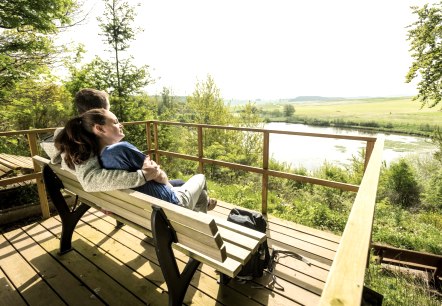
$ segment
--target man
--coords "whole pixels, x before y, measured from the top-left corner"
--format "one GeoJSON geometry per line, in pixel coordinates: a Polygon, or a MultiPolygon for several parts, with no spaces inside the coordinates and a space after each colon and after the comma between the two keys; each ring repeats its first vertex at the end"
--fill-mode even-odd
{"type": "MultiPolygon", "coordinates": [[[[97,156],[92,156],[85,162],[76,166],[75,173],[84,190],[89,192],[108,191],[118,189],[125,189],[138,187],[142,185],[147,181],[152,180],[159,176],[161,176],[163,172],[158,165],[147,157],[144,162],[143,168],[135,172],[131,172],[123,170],[113,170],[103,169],[100,164],[97,156]]],[[[108,93],[94,89],[87,88],[79,91],[75,97],[75,105],[79,114],[81,114],[91,109],[101,108],[109,110],[110,106],[108,93]]],[[[52,140],[47,140],[41,143],[42,148],[50,158],[52,163],[61,163],[64,170],[72,171],[65,163],[59,151],[55,148],[53,140],[58,135],[63,128],[58,128],[55,132],[52,140]]],[[[172,186],[180,186],[185,183],[181,180],[170,180],[172,186]]]]}

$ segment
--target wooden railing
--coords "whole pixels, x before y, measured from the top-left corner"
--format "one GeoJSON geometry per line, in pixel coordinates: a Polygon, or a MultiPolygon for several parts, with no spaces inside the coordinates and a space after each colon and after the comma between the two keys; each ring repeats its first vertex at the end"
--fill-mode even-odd
{"type": "MultiPolygon", "coordinates": [[[[266,215],[267,209],[268,177],[278,177],[350,191],[357,192],[350,214],[320,300],[320,305],[360,305],[362,294],[365,271],[370,246],[376,195],[378,182],[382,160],[382,154],[384,142],[383,138],[311,133],[225,126],[156,121],[125,122],[125,125],[144,125],[146,133],[146,142],[149,154],[154,154],[158,162],[161,155],[199,162],[199,172],[204,173],[204,165],[209,164],[260,174],[262,178],[262,202],[261,211],[266,215]],[[365,167],[364,176],[359,186],[340,182],[327,180],[269,169],[269,140],[271,134],[280,134],[309,137],[343,139],[366,142],[365,167]],[[204,131],[209,129],[233,130],[261,134],[263,142],[262,155],[262,163],[261,167],[245,165],[206,158],[204,154],[203,139],[204,131]],[[169,125],[180,126],[197,129],[197,156],[162,150],[159,146],[158,125],[169,125]]],[[[9,132],[0,132],[0,137],[19,135],[27,135],[30,149],[30,157],[38,153],[37,135],[54,131],[54,129],[41,129],[9,132]]],[[[38,177],[37,182],[43,218],[49,217],[49,208],[39,166],[34,164],[35,173],[28,176],[33,178],[38,177]]],[[[29,177],[25,175],[12,179],[26,181],[29,177]]],[[[11,179],[0,180],[0,186],[7,185],[11,179]]]]}

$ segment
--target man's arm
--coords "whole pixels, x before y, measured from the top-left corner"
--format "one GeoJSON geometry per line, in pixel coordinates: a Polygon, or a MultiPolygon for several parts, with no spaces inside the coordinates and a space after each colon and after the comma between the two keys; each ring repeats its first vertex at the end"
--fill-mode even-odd
{"type": "Polygon", "coordinates": [[[76,175],[84,190],[88,192],[109,191],[119,189],[135,188],[146,183],[146,180],[141,169],[135,172],[131,172],[123,170],[109,170],[101,168],[97,157],[96,156],[89,159],[80,165],[76,165],[76,175]]]}

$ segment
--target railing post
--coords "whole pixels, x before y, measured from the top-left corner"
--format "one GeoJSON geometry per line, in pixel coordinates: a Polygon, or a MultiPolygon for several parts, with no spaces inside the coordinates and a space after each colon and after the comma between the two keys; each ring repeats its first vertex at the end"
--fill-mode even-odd
{"type": "Polygon", "coordinates": [[[198,138],[198,150],[199,168],[199,173],[204,173],[204,169],[202,160],[203,156],[203,135],[202,126],[198,126],[197,128],[198,138]]]}
{"type": "Polygon", "coordinates": [[[269,132],[264,130],[263,135],[263,169],[264,171],[262,177],[262,213],[267,215],[268,188],[268,177],[269,155],[269,132]]]}
{"type": "Polygon", "coordinates": [[[364,173],[366,169],[372,153],[374,146],[375,142],[373,141],[367,141],[366,146],[365,158],[364,165],[364,173]]]}
{"type": "Polygon", "coordinates": [[[155,151],[155,159],[157,164],[161,163],[160,162],[160,157],[158,151],[159,146],[158,143],[158,123],[156,122],[153,123],[154,127],[154,133],[155,151]]]}
{"type": "Polygon", "coordinates": [[[147,122],[145,123],[146,133],[147,151],[148,155],[152,158],[152,154],[150,153],[152,144],[151,133],[151,128],[150,123],[152,122],[147,122]]]}
{"type": "MultiPolygon", "coordinates": [[[[50,213],[48,201],[46,192],[45,187],[41,173],[41,168],[33,159],[34,173],[36,173],[40,172],[40,174],[36,181],[41,209],[43,218],[46,219],[50,217],[50,213]]],[[[38,155],[37,148],[37,143],[36,134],[34,133],[27,133],[30,150],[31,152],[31,157],[35,155],[38,155]]]]}

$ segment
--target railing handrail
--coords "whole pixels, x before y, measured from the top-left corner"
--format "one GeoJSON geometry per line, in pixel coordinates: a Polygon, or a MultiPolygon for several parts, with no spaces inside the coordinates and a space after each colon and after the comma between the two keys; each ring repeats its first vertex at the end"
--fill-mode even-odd
{"type": "Polygon", "coordinates": [[[323,133],[300,132],[268,129],[260,128],[240,127],[220,125],[199,124],[195,123],[186,123],[166,121],[150,120],[152,121],[141,121],[136,123],[153,123],[169,125],[173,125],[193,127],[199,127],[215,129],[221,129],[242,131],[257,132],[268,132],[272,134],[281,134],[302,136],[339,139],[356,140],[370,142],[376,141],[377,137],[367,136],[347,135],[343,135],[323,133]]]}
{"type": "Polygon", "coordinates": [[[382,161],[382,154],[384,143],[384,137],[379,137],[376,142],[370,159],[351,210],[335,256],[327,278],[325,286],[322,293],[319,305],[350,305],[359,306],[361,303],[365,272],[369,253],[376,200],[376,195],[382,161]]]}
{"type": "MultiPolygon", "coordinates": [[[[198,124],[194,123],[186,123],[166,121],[150,120],[146,120],[144,121],[140,121],[124,122],[123,125],[134,125],[155,123],[159,124],[172,125],[184,126],[193,127],[199,127],[215,129],[221,129],[242,131],[257,132],[268,132],[272,134],[280,134],[312,137],[329,138],[339,139],[356,140],[370,142],[376,141],[377,137],[367,136],[345,135],[322,133],[299,132],[268,129],[259,128],[241,127],[228,126],[218,125],[198,124]]],[[[27,130],[0,131],[0,136],[10,136],[26,134],[38,134],[54,132],[58,127],[52,128],[30,129],[27,130]]]]}

